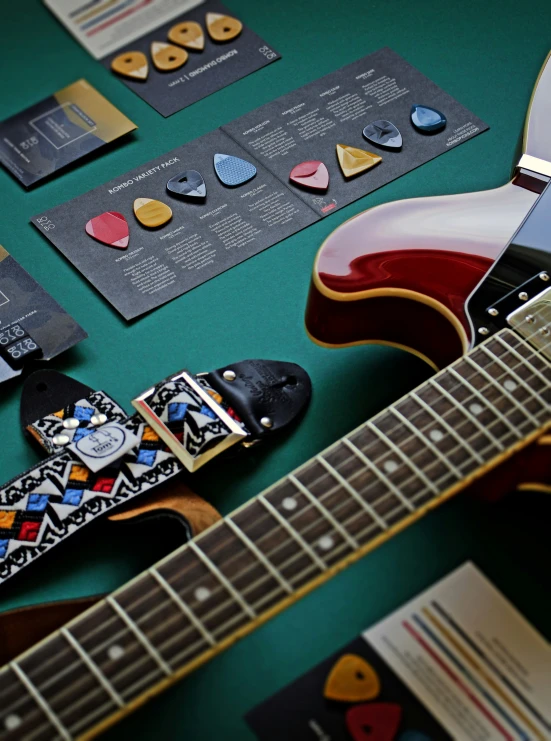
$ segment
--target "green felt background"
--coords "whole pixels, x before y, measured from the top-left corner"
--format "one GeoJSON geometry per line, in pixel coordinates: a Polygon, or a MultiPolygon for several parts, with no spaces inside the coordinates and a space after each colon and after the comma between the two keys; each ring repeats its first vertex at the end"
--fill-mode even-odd
{"type": "MultiPolygon", "coordinates": [[[[181,366],[200,372],[246,357],[284,358],[298,362],[310,372],[315,389],[311,408],[299,429],[276,446],[228,469],[218,466],[195,477],[195,487],[225,514],[428,376],[424,363],[399,351],[373,346],[333,352],[311,344],[304,332],[303,315],[313,257],[324,238],[344,220],[371,206],[400,198],[498,187],[507,180],[534,80],[550,47],[551,5],[548,0],[533,0],[529,5],[512,0],[437,2],[433,0],[353,0],[349,2],[228,0],[233,12],[282,53],[283,59],[165,120],[81,49],[38,0],[3,1],[0,8],[1,120],[83,76],[139,125],[139,131],[127,141],[27,193],[4,171],[0,171],[0,242],[89,331],[89,339],[54,363],[55,367],[96,388],[104,388],[128,408],[131,397],[181,366]],[[117,176],[256,107],[388,44],[490,125],[491,130],[131,324],[126,323],[28,222],[30,217],[117,176]]],[[[543,564],[550,559],[545,524],[551,513],[546,496],[524,494],[491,506],[459,496],[327,584],[107,733],[108,739],[253,739],[242,718],[245,712],[410,597],[469,558],[475,561],[548,637],[551,633],[551,618],[542,595],[550,592],[543,564]]],[[[0,589],[0,610],[28,603],[112,590],[178,544],[178,532],[93,526],[0,589]]],[[[1,480],[15,476],[36,460],[18,430],[19,382],[0,389],[1,480]]]]}

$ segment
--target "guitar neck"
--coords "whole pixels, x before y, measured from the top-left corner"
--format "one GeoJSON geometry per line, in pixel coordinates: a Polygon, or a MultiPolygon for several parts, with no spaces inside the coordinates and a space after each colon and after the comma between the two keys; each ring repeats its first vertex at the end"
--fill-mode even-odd
{"type": "Polygon", "coordinates": [[[40,741],[92,737],[274,615],[452,495],[540,435],[549,422],[551,363],[516,334],[507,328],[294,471],[261,494],[14,661],[0,672],[0,741],[40,741]]]}

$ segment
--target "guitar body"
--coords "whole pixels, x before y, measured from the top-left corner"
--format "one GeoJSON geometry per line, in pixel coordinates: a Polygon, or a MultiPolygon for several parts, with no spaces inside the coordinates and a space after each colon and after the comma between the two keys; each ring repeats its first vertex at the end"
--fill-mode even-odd
{"type": "Polygon", "coordinates": [[[435,369],[443,368],[462,354],[472,345],[472,327],[465,309],[468,297],[494,263],[541,193],[549,178],[539,166],[551,162],[551,134],[548,126],[536,126],[547,120],[551,103],[551,64],[548,57],[537,82],[528,113],[524,141],[524,152],[512,181],[497,189],[473,193],[404,200],[381,205],[358,215],[340,226],[325,241],[316,257],[306,315],[306,328],[314,341],[325,346],[338,347],[368,343],[388,344],[408,350],[421,357],[435,369]]]}

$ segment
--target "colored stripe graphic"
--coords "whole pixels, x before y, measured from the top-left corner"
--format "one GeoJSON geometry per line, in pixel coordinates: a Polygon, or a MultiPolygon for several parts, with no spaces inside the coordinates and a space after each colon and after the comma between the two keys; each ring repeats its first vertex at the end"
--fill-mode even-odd
{"type": "Polygon", "coordinates": [[[447,612],[439,603],[433,601],[432,606],[441,616],[485,663],[494,673],[498,677],[533,716],[546,728],[551,732],[551,723],[537,710],[499,669],[495,665],[482,649],[476,644],[464,630],[447,612]]]}
{"type": "Polygon", "coordinates": [[[442,623],[438,618],[432,614],[428,608],[423,608],[423,612],[429,620],[473,669],[478,672],[492,689],[502,700],[521,720],[530,730],[539,741],[546,741],[546,739],[519,707],[507,696],[501,688],[489,675],[478,662],[474,660],[446,627],[442,623]]]}
{"type": "Polygon", "coordinates": [[[135,0],[123,0],[110,9],[103,12],[95,18],[81,25],[81,30],[86,30],[105,20],[110,17],[124,9],[128,7],[133,5],[135,0]]]}
{"type": "Polygon", "coordinates": [[[513,737],[501,725],[487,709],[444,661],[440,657],[418,632],[414,628],[408,621],[403,621],[402,625],[419,644],[471,701],[486,718],[501,734],[508,741],[514,741],[513,737]]]}
{"type": "Polygon", "coordinates": [[[91,30],[86,33],[87,36],[92,36],[119,21],[131,15],[139,10],[144,7],[150,4],[154,0],[142,0],[142,2],[138,5],[133,8],[128,9],[122,13],[108,20],[104,23],[91,30]]]}
{"type": "Polygon", "coordinates": [[[91,0],[83,5],[69,12],[68,16],[73,17],[77,16],[93,7],[103,0],[91,0]]]}
{"type": "Polygon", "coordinates": [[[461,662],[435,633],[428,626],[419,616],[415,615],[412,617],[416,623],[456,667],[459,671],[476,689],[485,699],[524,741],[530,741],[529,737],[526,733],[504,709],[499,704],[467,669],[461,662]]]}
{"type": "Polygon", "coordinates": [[[108,0],[92,9],[75,19],[78,24],[82,24],[87,21],[95,17],[109,8],[116,4],[120,0],[108,0]]]}

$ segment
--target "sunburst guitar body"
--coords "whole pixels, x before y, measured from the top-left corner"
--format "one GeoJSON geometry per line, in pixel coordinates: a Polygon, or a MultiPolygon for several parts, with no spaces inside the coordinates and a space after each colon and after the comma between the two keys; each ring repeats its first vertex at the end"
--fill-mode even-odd
{"type": "Polygon", "coordinates": [[[551,178],[551,54],[542,68],[529,106],[524,133],[522,154],[509,183],[496,189],[481,192],[395,201],[367,210],[341,225],[325,241],[316,257],[306,316],[306,327],[313,341],[326,346],[337,347],[373,342],[397,346],[419,355],[435,369],[443,368],[466,351],[473,344],[473,326],[465,307],[467,299],[492,266],[551,178]]]}

